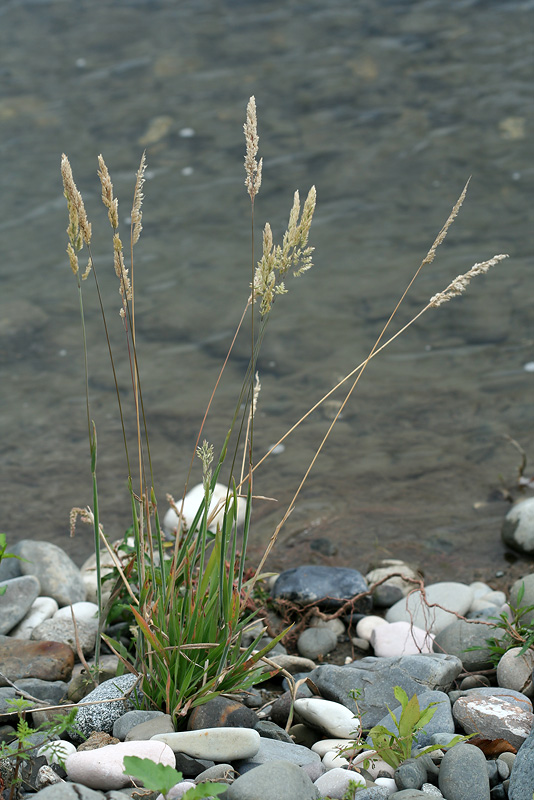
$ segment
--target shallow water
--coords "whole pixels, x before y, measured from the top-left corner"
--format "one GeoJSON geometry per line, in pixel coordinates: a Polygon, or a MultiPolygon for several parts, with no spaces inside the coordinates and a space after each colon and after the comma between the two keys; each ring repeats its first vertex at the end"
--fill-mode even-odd
{"type": "MultiPolygon", "coordinates": [[[[365,358],[400,295],[443,224],[469,175],[473,175],[466,203],[433,264],[425,269],[401,308],[392,331],[402,326],[438,291],[473,264],[505,251],[511,257],[471,287],[467,295],[427,314],[369,366],[311,474],[270,560],[273,569],[310,561],[365,569],[370,559],[402,556],[423,567],[430,578],[491,578],[501,569],[506,580],[529,565],[506,558],[499,531],[507,507],[499,488],[514,485],[519,457],[505,437],[514,437],[531,457],[534,452],[532,409],[534,342],[532,295],[533,3],[346,0],[324,2],[180,0],[75,3],[68,0],[9,0],[0,9],[1,70],[0,323],[2,505],[0,523],[10,542],[29,537],[53,540],[80,562],[93,550],[89,528],[68,539],[68,510],[92,503],[84,400],[83,361],[76,288],[65,254],[67,219],[59,172],[60,152],[67,152],[93,224],[94,255],[116,349],[120,384],[127,394],[128,378],[106,216],[99,200],[96,157],[102,151],[113,178],[122,220],[128,217],[135,172],[144,147],[148,161],[143,233],[136,256],[138,346],[157,487],[162,507],[166,491],[179,496],[204,409],[246,298],[250,267],[250,206],[244,189],[242,124],[249,95],[256,94],[264,178],[256,204],[257,249],[265,219],[282,236],[295,188],[304,196],[313,182],[319,201],[311,234],[316,266],[276,302],[259,365],[262,387],[255,439],[258,457],[341,377],[365,358]]],[[[110,538],[120,537],[129,523],[125,463],[113,385],[94,289],[91,281],[84,288],[90,370],[91,411],[98,429],[101,520],[110,538]]],[[[255,491],[279,502],[257,501],[250,557],[258,558],[326,430],[335,406],[331,403],[315,413],[257,473],[255,491]]],[[[230,419],[247,356],[245,335],[229,365],[205,434],[220,445],[230,419]]]]}

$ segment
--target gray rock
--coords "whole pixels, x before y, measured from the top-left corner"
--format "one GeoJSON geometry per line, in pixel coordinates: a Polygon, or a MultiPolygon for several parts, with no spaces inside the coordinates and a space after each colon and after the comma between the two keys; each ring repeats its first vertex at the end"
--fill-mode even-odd
{"type": "Polygon", "coordinates": [[[425,586],[425,597],[420,591],[416,591],[399,601],[385,612],[387,622],[407,621],[424,630],[436,634],[457,619],[456,614],[465,615],[471,604],[473,597],[473,590],[465,584],[453,582],[442,582],[425,586]]]}
{"type": "Polygon", "coordinates": [[[406,760],[397,767],[394,774],[395,782],[399,790],[408,789],[420,789],[427,779],[427,773],[424,765],[420,759],[415,759],[411,758],[406,760]]]}
{"type": "Polygon", "coordinates": [[[125,738],[125,742],[134,741],[143,741],[148,740],[157,735],[171,733],[175,731],[171,716],[164,713],[162,716],[155,717],[135,726],[128,732],[125,738]]]}
{"type": "Polygon", "coordinates": [[[357,800],[385,800],[389,797],[387,788],[377,786],[375,787],[371,787],[359,790],[357,794],[358,795],[357,800]]]}
{"type": "Polygon", "coordinates": [[[376,582],[390,575],[399,573],[406,578],[413,579],[412,581],[407,580],[400,576],[390,578],[380,585],[374,590],[372,595],[374,605],[378,607],[389,607],[408,595],[417,585],[413,580],[420,580],[423,577],[416,570],[402,561],[397,559],[384,559],[377,564],[365,577],[370,586],[376,582]]]}
{"type": "Polygon", "coordinates": [[[76,621],[76,628],[72,620],[51,618],[53,619],[47,619],[33,629],[31,633],[31,639],[37,641],[54,641],[69,645],[77,658],[77,653],[76,634],[77,636],[83,655],[92,655],[95,650],[96,638],[98,630],[98,621],[76,621]]]}
{"type": "Polygon", "coordinates": [[[291,800],[317,800],[319,792],[305,771],[295,764],[282,760],[262,764],[252,771],[242,775],[230,786],[226,794],[227,800],[279,800],[283,798],[291,798],[291,800]]]}
{"type": "Polygon", "coordinates": [[[425,792],[415,789],[404,789],[389,795],[389,800],[420,800],[420,798],[425,798],[428,800],[428,796],[425,792]]]}
{"type": "Polygon", "coordinates": [[[504,520],[501,533],[503,542],[511,548],[523,554],[530,555],[534,554],[534,498],[530,498],[514,504],[507,514],[504,520]]]}
{"type": "Polygon", "coordinates": [[[463,697],[458,699],[453,706],[453,717],[467,734],[478,733],[485,739],[505,739],[516,748],[520,747],[529,734],[534,720],[534,715],[501,697],[485,697],[478,695],[470,697],[463,697]]]}
{"type": "MultiPolygon", "coordinates": [[[[368,586],[362,574],[356,570],[340,567],[307,565],[282,572],[276,581],[272,591],[272,597],[289,600],[299,605],[306,605],[314,603],[325,609],[337,609],[346,601],[367,590],[368,586]]],[[[355,604],[354,610],[365,612],[371,608],[372,602],[369,597],[364,597],[355,604]]]]}
{"type": "MultiPolygon", "coordinates": [[[[21,576],[20,558],[3,558],[0,562],[0,581],[4,582],[21,576]]],[[[12,553],[16,554],[16,544],[12,547],[10,547],[8,542],[7,553],[12,553]]]]}
{"type": "Polygon", "coordinates": [[[310,627],[302,632],[297,641],[297,648],[301,656],[312,660],[325,655],[335,649],[337,642],[337,636],[334,632],[327,628],[321,627],[310,627]]]}
{"type": "Polygon", "coordinates": [[[501,687],[479,687],[460,691],[453,691],[449,692],[449,700],[453,705],[459,697],[471,697],[477,695],[485,697],[501,697],[509,702],[520,706],[523,710],[532,712],[533,708],[531,700],[518,691],[501,687]]]}
{"type": "MultiPolygon", "coordinates": [[[[438,703],[434,708],[434,714],[428,724],[414,736],[414,746],[425,747],[432,743],[431,738],[435,733],[447,733],[454,734],[455,727],[450,704],[447,694],[439,691],[418,692],[418,699],[421,711],[431,703],[438,703]]],[[[393,733],[398,733],[389,713],[386,713],[378,724],[382,725],[393,733]]],[[[395,706],[388,706],[398,721],[403,707],[394,699],[395,706]]],[[[367,715],[364,719],[364,724],[366,724],[367,715]]],[[[420,788],[406,786],[405,788],[420,788]]]]}
{"type": "Polygon", "coordinates": [[[447,653],[458,657],[462,662],[465,671],[473,672],[492,668],[491,652],[487,645],[487,640],[491,633],[491,629],[485,624],[473,622],[467,622],[461,619],[457,619],[437,634],[434,641],[434,651],[447,653]],[[468,650],[474,647],[483,649],[468,650]]]}
{"type": "Polygon", "coordinates": [[[205,781],[224,782],[230,783],[236,776],[237,778],[236,772],[231,764],[220,763],[209,768],[198,774],[195,779],[195,783],[201,783],[205,781]]]}
{"type": "Polygon", "coordinates": [[[462,662],[455,656],[439,654],[422,654],[416,655],[385,658],[367,657],[345,666],[321,665],[311,672],[309,676],[320,691],[323,697],[343,704],[357,714],[359,709],[365,716],[365,727],[371,727],[379,722],[387,710],[386,706],[393,707],[398,705],[394,692],[394,686],[401,686],[409,696],[428,690],[448,691],[455,679],[462,669],[462,662]],[[354,690],[359,690],[358,708],[350,693],[354,690]]]}
{"type": "MultiPolygon", "coordinates": [[[[85,697],[84,702],[88,703],[99,701],[117,700],[116,702],[103,702],[80,707],[76,717],[76,725],[84,736],[88,736],[93,731],[101,731],[111,734],[116,720],[128,711],[134,709],[135,705],[131,695],[125,700],[119,700],[125,693],[130,691],[136,682],[135,676],[131,674],[126,674],[102,683],[85,697]]],[[[82,742],[82,737],[73,732],[70,735],[74,742],[82,742]]],[[[138,700],[142,694],[136,689],[138,700]]]]}
{"type": "Polygon", "coordinates": [[[32,576],[21,576],[0,583],[0,589],[5,588],[5,593],[0,596],[0,634],[6,634],[22,620],[29,610],[31,606],[40,593],[40,584],[38,579],[32,576]]]}
{"type": "Polygon", "coordinates": [[[446,752],[441,763],[438,784],[441,791],[448,800],[490,800],[490,788],[485,756],[479,748],[468,744],[458,744],[446,752]]]}
{"type": "Polygon", "coordinates": [[[251,759],[237,760],[233,761],[234,765],[238,772],[243,774],[258,767],[259,765],[281,760],[286,762],[290,762],[299,766],[310,763],[320,763],[321,759],[316,753],[303,746],[265,738],[261,738],[259,751],[251,759]]]}
{"type": "Polygon", "coordinates": [[[521,693],[530,698],[534,697],[534,686],[532,678],[534,663],[534,652],[528,648],[523,654],[521,647],[515,647],[505,652],[502,656],[497,667],[497,681],[500,687],[512,689],[521,693]]]}
{"type": "Polygon", "coordinates": [[[195,779],[198,775],[215,766],[214,762],[209,760],[192,757],[184,753],[175,753],[176,762],[175,769],[183,774],[184,778],[195,779]]]}
{"type": "Polygon", "coordinates": [[[27,561],[20,561],[22,575],[33,575],[39,580],[41,588],[41,594],[55,599],[60,607],[85,600],[86,591],[81,572],[67,554],[60,548],[50,542],[23,540],[16,547],[16,553],[27,561]]]}
{"type": "Polygon", "coordinates": [[[124,741],[126,736],[134,727],[138,726],[147,721],[156,718],[165,716],[163,712],[159,711],[141,710],[133,710],[127,712],[118,718],[114,723],[112,731],[112,735],[122,741],[124,741]]]}
{"type": "MultiPolygon", "coordinates": [[[[523,586],[524,588],[523,595],[520,604],[523,608],[534,604],[534,574],[527,574],[516,581],[512,586],[510,592],[510,604],[517,608],[519,604],[519,594],[523,586]]],[[[534,619],[534,610],[524,613],[521,619],[523,624],[527,625],[531,624],[534,619]]]]}
{"type": "Polygon", "coordinates": [[[256,725],[254,729],[259,733],[261,737],[286,742],[290,744],[294,744],[294,742],[290,735],[281,727],[272,721],[266,720],[260,720],[256,725]]]}

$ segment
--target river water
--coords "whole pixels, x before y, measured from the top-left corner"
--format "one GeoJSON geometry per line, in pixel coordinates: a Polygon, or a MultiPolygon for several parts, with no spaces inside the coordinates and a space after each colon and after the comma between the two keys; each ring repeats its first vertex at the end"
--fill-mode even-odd
{"type": "MultiPolygon", "coordinates": [[[[307,562],[366,568],[371,560],[392,556],[410,559],[432,579],[491,579],[501,569],[506,580],[530,566],[504,552],[499,531],[508,506],[502,490],[514,488],[520,457],[506,437],[516,439],[533,461],[534,317],[532,297],[534,2],[458,0],[226,0],[5,0],[0,9],[1,90],[0,105],[0,210],[1,528],[12,542],[31,537],[55,541],[81,563],[93,548],[89,527],[68,538],[69,508],[92,504],[78,298],[65,253],[67,218],[59,170],[61,152],[67,153],[93,225],[93,250],[126,403],[127,429],[133,434],[127,359],[118,313],[119,299],[111,258],[111,238],[96,172],[98,153],[104,153],[119,198],[121,222],[127,223],[136,171],[143,148],[148,161],[142,237],[135,251],[137,342],[158,497],[164,511],[166,491],[179,498],[203,412],[247,296],[250,277],[250,205],[244,186],[242,127],[249,95],[256,95],[264,181],[255,206],[256,253],[260,253],[263,222],[270,220],[277,241],[283,235],[295,188],[304,196],[314,183],[319,197],[311,234],[315,267],[275,303],[259,365],[262,385],[254,440],[258,459],[326,391],[363,360],[471,175],[466,202],[433,264],[425,268],[396,316],[391,332],[401,327],[458,274],[499,252],[511,257],[471,286],[466,296],[428,312],[369,366],[310,475],[269,562],[274,570],[307,562]]],[[[125,462],[112,378],[93,283],[84,285],[92,415],[97,426],[100,515],[109,538],[120,538],[130,521],[125,462]]],[[[339,390],[256,472],[255,493],[278,501],[257,500],[249,558],[257,561],[344,396],[339,390]]],[[[223,442],[246,364],[248,335],[241,337],[227,368],[205,434],[218,447],[223,442]]]]}

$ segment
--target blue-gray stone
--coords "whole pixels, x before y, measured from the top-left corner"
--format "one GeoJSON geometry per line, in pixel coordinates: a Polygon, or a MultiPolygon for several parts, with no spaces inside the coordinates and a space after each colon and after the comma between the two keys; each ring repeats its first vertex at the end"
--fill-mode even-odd
{"type": "Polygon", "coordinates": [[[290,744],[294,744],[294,742],[290,735],[281,727],[275,723],[269,720],[259,720],[254,729],[259,733],[261,737],[286,742],[290,744]]]}
{"type": "Polygon", "coordinates": [[[438,785],[443,795],[449,800],[490,800],[490,788],[485,756],[480,749],[475,746],[467,744],[458,744],[446,752],[440,765],[438,785]]]}
{"type": "MultiPolygon", "coordinates": [[[[534,605],[534,574],[528,574],[517,580],[512,586],[510,590],[510,604],[517,608],[520,605],[526,607],[534,605]],[[519,593],[523,590],[523,596],[519,605],[519,593]]],[[[534,619],[534,609],[523,614],[520,622],[525,625],[530,625],[534,619]]]]}
{"type": "Polygon", "coordinates": [[[0,590],[5,589],[4,594],[0,594],[0,634],[6,634],[20,622],[28,612],[31,606],[40,593],[40,584],[38,579],[33,576],[22,576],[0,582],[0,590]]]}
{"type": "Polygon", "coordinates": [[[394,692],[394,687],[399,686],[405,690],[409,697],[426,689],[446,692],[462,669],[462,662],[455,656],[440,654],[422,654],[387,658],[367,657],[344,666],[322,665],[309,673],[309,677],[317,687],[324,698],[341,703],[358,715],[358,710],[364,715],[364,725],[369,728],[381,721],[387,711],[387,706],[392,708],[398,705],[394,692]],[[355,690],[360,692],[357,705],[350,693],[355,690]]]}
{"type": "MultiPolygon", "coordinates": [[[[425,747],[432,744],[432,736],[437,733],[444,733],[454,735],[455,725],[449,700],[447,694],[437,691],[425,691],[417,694],[421,711],[432,703],[437,703],[434,707],[434,713],[430,721],[414,735],[414,746],[425,747]]],[[[397,730],[388,711],[378,724],[382,725],[396,735],[397,730]]],[[[402,711],[402,706],[394,699],[394,705],[389,706],[398,722],[402,711]]],[[[366,716],[363,721],[366,724],[366,716]]],[[[371,744],[369,738],[367,743],[371,744]]]]}
{"type": "Polygon", "coordinates": [[[512,766],[508,794],[509,800],[532,800],[534,792],[534,732],[531,732],[519,749],[512,766]]]}
{"type": "Polygon", "coordinates": [[[395,782],[399,790],[406,789],[420,789],[427,780],[427,773],[424,765],[420,759],[415,759],[411,758],[406,760],[397,767],[394,774],[395,782]]]}
{"type": "Polygon", "coordinates": [[[133,710],[121,715],[113,724],[112,735],[122,741],[124,741],[128,733],[135,727],[147,721],[155,718],[164,716],[163,712],[159,711],[141,710],[133,710]]]}
{"type": "Polygon", "coordinates": [[[473,672],[492,668],[491,652],[486,642],[489,636],[488,626],[482,623],[470,622],[458,619],[436,634],[433,647],[435,652],[445,652],[456,656],[461,659],[465,671],[473,672]],[[474,650],[468,649],[474,647],[478,648],[474,650]]]}
{"type": "Polygon", "coordinates": [[[388,790],[383,787],[375,786],[377,787],[371,787],[360,790],[358,790],[357,795],[357,800],[385,800],[389,797],[388,790]]]}
{"type": "MultiPolygon", "coordinates": [[[[316,604],[324,609],[337,609],[346,601],[368,590],[368,585],[363,575],[357,570],[341,567],[333,567],[314,565],[307,565],[283,571],[279,576],[274,586],[272,593],[273,598],[288,600],[298,605],[316,604]]],[[[365,612],[371,609],[372,603],[370,597],[366,596],[355,603],[354,610],[365,612]]]]}
{"type": "MultiPolygon", "coordinates": [[[[125,700],[119,700],[125,693],[130,691],[137,680],[133,674],[125,674],[102,683],[84,698],[84,703],[96,703],[92,705],[80,706],[75,721],[77,727],[82,735],[72,732],[70,735],[74,742],[80,742],[93,731],[101,731],[111,734],[116,720],[128,711],[136,707],[131,695],[125,700]],[[94,702],[116,700],[116,702],[94,702]]],[[[136,689],[138,700],[142,694],[136,689]]]]}
{"type": "Polygon", "coordinates": [[[281,800],[285,798],[293,800],[318,800],[319,792],[305,771],[295,764],[282,760],[265,763],[242,775],[230,786],[225,796],[229,800],[281,800]]]}
{"type": "Polygon", "coordinates": [[[337,642],[337,635],[330,629],[323,627],[315,627],[313,628],[308,628],[302,632],[297,641],[297,648],[300,655],[315,661],[318,657],[323,656],[335,649],[337,642]]]}
{"type": "Polygon", "coordinates": [[[29,540],[21,540],[16,547],[17,554],[26,560],[20,562],[22,575],[33,575],[40,581],[41,595],[55,598],[60,607],[85,600],[86,591],[81,572],[67,554],[60,548],[50,542],[29,540]]]}
{"type": "Polygon", "coordinates": [[[313,764],[322,762],[320,757],[314,752],[303,746],[275,740],[272,739],[260,738],[260,747],[257,753],[250,759],[237,760],[233,763],[238,772],[243,774],[258,767],[259,765],[281,760],[301,766],[305,764],[313,764]]]}

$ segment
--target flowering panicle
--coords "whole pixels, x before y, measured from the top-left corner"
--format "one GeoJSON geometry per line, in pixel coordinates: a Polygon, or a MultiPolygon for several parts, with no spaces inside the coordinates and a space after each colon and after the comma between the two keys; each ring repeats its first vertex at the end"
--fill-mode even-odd
{"type": "MultiPolygon", "coordinates": [[[[62,153],[61,164],[61,171],[65,196],[67,201],[69,217],[69,224],[67,230],[69,241],[67,252],[71,268],[74,274],[78,274],[79,266],[77,253],[82,249],[84,241],[88,246],[91,239],[91,225],[88,221],[82,197],[74,181],[70,164],[67,156],[62,153]]],[[[83,275],[82,279],[86,278],[90,270],[90,261],[83,275]]]]}
{"type": "Polygon", "coordinates": [[[115,231],[118,227],[118,199],[113,197],[113,186],[108,169],[101,154],[98,157],[99,169],[97,173],[100,179],[102,190],[102,202],[108,209],[108,216],[111,226],[115,231]]]}
{"type": "Polygon", "coordinates": [[[133,203],[131,215],[132,235],[132,245],[136,244],[139,239],[142,229],[142,213],[141,209],[144,196],[142,190],[145,180],[144,176],[146,168],[146,153],[143,152],[139,168],[137,172],[133,203]]]}
{"type": "Polygon", "coordinates": [[[429,305],[433,307],[437,307],[452,299],[453,297],[458,296],[464,293],[473,277],[484,274],[493,266],[509,256],[506,254],[499,254],[484,262],[476,263],[467,273],[457,276],[447,287],[444,291],[433,296],[429,301],[429,305]]]}
{"type": "Polygon", "coordinates": [[[283,237],[282,246],[278,245],[274,246],[271,228],[268,222],[265,226],[263,236],[263,255],[256,268],[252,290],[253,299],[262,298],[260,311],[262,315],[268,313],[274,300],[275,295],[287,293],[282,279],[291,268],[294,276],[298,277],[311,268],[313,247],[308,247],[308,238],[316,202],[316,188],[312,186],[306,199],[299,222],[300,206],[299,192],[295,191],[293,204],[289,218],[288,227],[283,237]]]}
{"type": "Polygon", "coordinates": [[[245,184],[252,203],[261,186],[262,170],[262,158],[258,163],[256,159],[258,148],[259,138],[257,132],[257,122],[255,97],[251,96],[248,103],[246,121],[243,126],[246,142],[245,166],[246,176],[245,184]]]}

